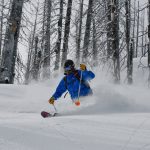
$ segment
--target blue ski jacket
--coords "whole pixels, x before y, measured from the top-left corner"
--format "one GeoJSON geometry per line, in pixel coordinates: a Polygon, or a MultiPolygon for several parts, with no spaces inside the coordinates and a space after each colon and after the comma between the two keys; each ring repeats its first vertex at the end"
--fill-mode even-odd
{"type": "MultiPolygon", "coordinates": [[[[88,81],[94,78],[95,76],[95,74],[91,71],[84,70],[86,71],[82,71],[82,79],[84,82],[85,83],[81,82],[81,86],[79,79],[73,74],[75,73],[72,73],[68,75],[65,76],[60,82],[57,88],[56,89],[55,94],[54,92],[53,96],[56,101],[60,96],[61,98],[62,94],[68,90],[68,91],[70,95],[72,100],[76,100],[78,97],[79,87],[80,89],[79,97],[82,96],[86,96],[92,94],[92,88],[91,90],[90,86],[86,86],[88,85],[88,81]]],[[[80,77],[81,79],[81,70],[77,70],[80,77]]]]}

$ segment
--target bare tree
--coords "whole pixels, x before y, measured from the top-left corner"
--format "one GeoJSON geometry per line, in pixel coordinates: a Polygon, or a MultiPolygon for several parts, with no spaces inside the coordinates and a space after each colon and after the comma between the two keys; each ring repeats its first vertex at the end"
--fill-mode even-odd
{"type": "Polygon", "coordinates": [[[32,39],[33,37],[30,33],[29,39],[29,43],[28,41],[29,47],[27,62],[25,76],[25,84],[28,84],[29,82],[31,70],[31,60],[32,56],[33,44],[33,40],[32,39]]]}
{"type": "Polygon", "coordinates": [[[149,40],[148,49],[148,65],[149,71],[148,84],[150,87],[150,0],[148,0],[149,7],[148,18],[148,36],[149,40]]]}
{"type": "Polygon", "coordinates": [[[60,58],[61,44],[62,39],[61,41],[62,37],[62,28],[63,14],[63,0],[60,0],[60,11],[59,15],[58,28],[58,38],[56,43],[56,47],[55,51],[56,53],[55,68],[53,69],[58,70],[59,68],[60,58]]]}
{"type": "Polygon", "coordinates": [[[29,41],[29,49],[28,53],[27,64],[25,76],[25,84],[28,84],[30,80],[30,75],[32,68],[32,61],[33,53],[34,43],[37,27],[37,23],[39,8],[39,0],[38,3],[36,7],[35,6],[36,11],[34,24],[33,29],[32,33],[31,31],[32,34],[30,34],[29,39],[28,43],[29,41]]]}
{"type": "Polygon", "coordinates": [[[110,31],[110,46],[109,44],[110,54],[108,55],[112,56],[113,62],[113,74],[115,83],[121,82],[120,81],[120,61],[119,44],[119,2],[118,0],[114,0],[109,2],[112,3],[108,6],[110,6],[109,9],[111,9],[111,20],[110,24],[111,23],[110,29],[109,33],[110,31]]]}
{"type": "Polygon", "coordinates": [[[46,0],[44,0],[43,6],[44,4],[43,8],[42,17],[42,36],[41,39],[42,37],[41,44],[41,48],[43,51],[44,47],[45,33],[45,27],[46,13],[46,0]]]}
{"type": "Polygon", "coordinates": [[[97,45],[96,32],[96,27],[95,20],[94,16],[92,20],[93,24],[93,51],[92,49],[93,53],[93,58],[94,64],[92,65],[97,66],[98,64],[98,54],[97,45]]]}
{"type": "Polygon", "coordinates": [[[139,17],[140,19],[139,12],[139,0],[138,2],[138,10],[137,23],[137,29],[136,42],[136,46],[135,57],[138,57],[138,51],[139,37],[139,17]]]}
{"type": "Polygon", "coordinates": [[[132,35],[133,41],[133,57],[135,57],[135,38],[134,40],[135,36],[135,30],[136,16],[136,0],[134,0],[134,9],[133,7],[134,11],[134,13],[133,20],[134,18],[133,25],[133,31],[132,35]]]}
{"type": "Polygon", "coordinates": [[[85,31],[84,40],[83,50],[83,54],[82,58],[83,62],[86,62],[87,60],[88,54],[88,50],[90,37],[90,33],[92,18],[92,14],[93,8],[92,10],[93,4],[93,0],[89,0],[88,8],[87,13],[86,27],[85,31]]]}
{"type": "Polygon", "coordinates": [[[65,61],[67,58],[68,44],[69,35],[70,31],[70,26],[71,18],[72,4],[72,0],[68,0],[67,10],[66,14],[65,23],[65,28],[64,33],[63,46],[62,55],[61,66],[63,66],[65,61]]]}
{"type": "Polygon", "coordinates": [[[3,33],[3,25],[4,11],[4,0],[2,0],[1,5],[1,10],[0,23],[0,62],[1,64],[1,59],[2,45],[2,39],[3,35],[2,37],[3,33]]]}
{"type": "Polygon", "coordinates": [[[46,29],[45,38],[44,53],[43,69],[43,77],[44,79],[48,79],[50,76],[50,32],[51,16],[51,0],[46,0],[46,29]]]}
{"type": "Polygon", "coordinates": [[[107,16],[107,23],[108,21],[107,26],[107,56],[109,59],[111,55],[112,57],[112,53],[114,52],[112,52],[111,43],[111,38],[112,34],[111,36],[112,33],[110,32],[111,30],[111,24],[112,26],[111,17],[111,6],[112,8],[111,4],[111,0],[108,0],[107,3],[107,9],[106,10],[108,11],[107,16]]]}
{"type": "Polygon", "coordinates": [[[120,59],[119,44],[119,2],[118,0],[114,0],[114,6],[113,6],[115,10],[112,10],[112,13],[114,13],[114,19],[112,15],[113,29],[113,49],[114,51],[113,56],[114,68],[114,72],[115,82],[118,82],[116,83],[120,82],[120,59]]]}
{"type": "Polygon", "coordinates": [[[145,56],[144,43],[144,35],[145,21],[145,16],[144,18],[145,14],[145,10],[144,9],[142,15],[143,17],[141,19],[141,24],[142,28],[141,26],[142,30],[142,41],[141,50],[142,56],[145,56]]]}
{"type": "Polygon", "coordinates": [[[35,48],[33,62],[32,74],[32,78],[37,81],[38,79],[39,63],[38,54],[38,44],[39,40],[37,35],[35,38],[35,48]]]}
{"type": "Polygon", "coordinates": [[[84,0],[80,0],[80,9],[79,13],[80,11],[79,16],[79,22],[78,20],[79,24],[79,27],[77,31],[77,42],[76,40],[77,44],[76,57],[76,64],[79,65],[80,63],[80,54],[81,40],[82,28],[82,24],[83,20],[82,22],[83,14],[83,6],[84,0]]]}
{"type": "Polygon", "coordinates": [[[132,84],[133,80],[132,78],[133,66],[133,55],[132,57],[133,53],[133,40],[131,41],[130,33],[131,29],[130,31],[131,27],[131,14],[130,16],[131,12],[130,10],[131,2],[130,0],[126,0],[125,4],[126,8],[126,39],[127,55],[127,74],[128,84],[132,84]]]}
{"type": "Polygon", "coordinates": [[[10,14],[8,22],[8,25],[6,30],[6,34],[5,38],[3,51],[2,56],[2,63],[3,71],[1,73],[1,80],[2,82],[11,83],[11,85],[14,81],[15,71],[15,65],[17,53],[17,48],[19,35],[21,20],[23,4],[24,0],[13,0],[12,4],[12,8],[10,14]]]}

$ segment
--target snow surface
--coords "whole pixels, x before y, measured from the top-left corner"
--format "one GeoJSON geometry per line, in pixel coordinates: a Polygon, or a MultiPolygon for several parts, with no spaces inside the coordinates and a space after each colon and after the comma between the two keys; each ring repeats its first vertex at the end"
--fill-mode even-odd
{"type": "MultiPolygon", "coordinates": [[[[143,73],[139,68],[134,71],[134,75],[136,83],[131,86],[122,83],[121,85],[115,85],[108,80],[105,72],[99,71],[96,68],[96,78],[90,83],[94,91],[94,96],[85,99],[81,99],[81,106],[79,107],[75,106],[70,99],[68,94],[65,100],[63,97],[55,103],[57,110],[60,114],[60,116],[45,119],[40,116],[40,112],[43,110],[53,112],[55,111],[53,107],[48,104],[48,100],[55,89],[61,77],[61,75],[55,79],[41,83],[35,83],[31,85],[0,85],[0,150],[150,150],[150,89],[146,86],[147,72],[143,73]]],[[[135,63],[136,69],[139,65],[135,63]]]]}

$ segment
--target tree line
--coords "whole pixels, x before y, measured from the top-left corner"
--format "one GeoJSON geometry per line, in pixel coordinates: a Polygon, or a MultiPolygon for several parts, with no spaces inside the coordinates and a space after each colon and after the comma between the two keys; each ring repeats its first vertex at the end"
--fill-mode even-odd
{"type": "MultiPolygon", "coordinates": [[[[52,73],[53,72],[61,69],[66,59],[69,57],[73,58],[78,67],[81,62],[94,67],[104,65],[108,67],[108,72],[112,74],[113,79],[115,83],[119,83],[121,79],[121,71],[127,69],[127,80],[130,85],[133,81],[133,59],[139,57],[148,57],[147,68],[150,70],[150,0],[141,6],[138,0],[130,1],[132,0],[50,0],[0,0],[0,83],[8,83],[12,84],[16,81],[27,84],[32,80],[49,79],[52,73]],[[27,53],[26,59],[26,63],[23,59],[27,53]],[[20,52],[22,50],[25,52],[20,52]]],[[[148,82],[150,83],[150,73],[149,74],[148,82]]]]}

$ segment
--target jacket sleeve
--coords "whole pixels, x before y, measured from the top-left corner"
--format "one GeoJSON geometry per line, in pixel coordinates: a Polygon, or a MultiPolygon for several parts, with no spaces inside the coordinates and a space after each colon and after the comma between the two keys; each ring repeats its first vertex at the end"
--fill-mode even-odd
{"type": "MultiPolygon", "coordinates": [[[[91,71],[85,70],[86,71],[82,71],[82,75],[84,80],[90,80],[94,78],[95,78],[95,74],[91,71]]],[[[81,70],[80,73],[81,75],[81,70]]]]}
{"type": "Polygon", "coordinates": [[[56,100],[61,97],[63,93],[67,90],[66,88],[64,79],[62,79],[59,84],[57,88],[56,89],[55,93],[53,95],[54,99],[56,100]]]}

